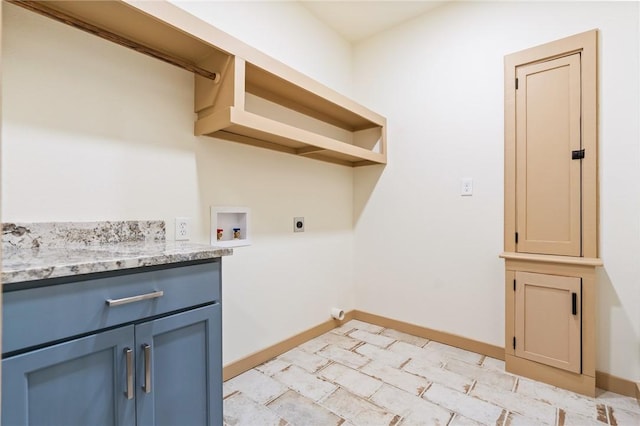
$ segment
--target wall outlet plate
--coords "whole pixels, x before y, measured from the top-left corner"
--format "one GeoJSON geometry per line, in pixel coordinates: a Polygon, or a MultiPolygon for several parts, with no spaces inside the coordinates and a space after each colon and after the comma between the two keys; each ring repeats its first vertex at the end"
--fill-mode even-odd
{"type": "Polygon", "coordinates": [[[473,194],[473,179],[471,178],[462,178],[461,181],[461,196],[472,196],[473,194]]]}
{"type": "Polygon", "coordinates": [[[305,226],[304,221],[304,217],[294,217],[293,222],[293,231],[296,232],[304,232],[305,228],[303,227],[305,226]]]}
{"type": "Polygon", "coordinates": [[[175,235],[174,239],[177,241],[187,241],[190,239],[189,218],[187,217],[175,217],[175,235]]]}

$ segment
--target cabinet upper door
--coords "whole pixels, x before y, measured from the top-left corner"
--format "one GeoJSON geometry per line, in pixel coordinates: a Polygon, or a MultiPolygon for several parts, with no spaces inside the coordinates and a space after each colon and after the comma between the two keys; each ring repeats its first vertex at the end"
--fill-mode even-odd
{"type": "Polygon", "coordinates": [[[222,425],[221,304],[215,304],[140,324],[135,329],[137,351],[137,425],[222,425]]]}
{"type": "Polygon", "coordinates": [[[527,253],[581,256],[581,160],[572,158],[572,151],[581,151],[581,114],[580,53],[524,66],[517,67],[516,115],[516,230],[518,234],[517,251],[527,253]]]}
{"type": "Polygon", "coordinates": [[[581,373],[581,279],[577,277],[569,277],[516,271],[515,320],[516,345],[515,350],[516,356],[577,373],[581,373]]]}
{"type": "Polygon", "coordinates": [[[135,425],[135,400],[126,398],[127,372],[133,373],[132,369],[127,370],[126,348],[133,350],[133,325],[55,345],[7,358],[2,361],[2,425],[49,425],[72,426],[95,425],[135,425]]]}

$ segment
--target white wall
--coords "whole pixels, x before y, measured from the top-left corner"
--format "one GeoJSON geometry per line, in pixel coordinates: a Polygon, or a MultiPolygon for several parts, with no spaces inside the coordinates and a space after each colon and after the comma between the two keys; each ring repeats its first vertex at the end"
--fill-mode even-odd
{"type": "Polygon", "coordinates": [[[640,127],[638,3],[555,2],[549,3],[500,2],[496,3],[464,2],[447,4],[426,15],[354,46],[354,95],[389,119],[389,165],[382,171],[370,168],[356,170],[356,301],[360,309],[497,345],[504,346],[504,264],[497,256],[502,251],[503,219],[503,58],[506,54],[594,28],[600,28],[600,150],[601,256],[605,265],[598,286],[598,337],[597,370],[632,380],[640,380],[640,261],[640,127]],[[473,197],[459,196],[461,177],[474,178],[473,197]]]}
{"type": "Polygon", "coordinates": [[[351,77],[351,44],[345,40],[319,20],[310,12],[296,1],[275,1],[271,0],[253,1],[169,0],[174,4],[231,35],[343,94],[349,96],[352,90],[351,77]]]}
{"type": "MultiPolygon", "coordinates": [[[[209,205],[239,205],[252,209],[253,246],[236,249],[234,255],[223,259],[223,279],[224,363],[231,362],[327,320],[332,306],[354,309],[352,216],[353,196],[353,172],[348,168],[204,137],[193,137],[193,74],[10,5],[4,4],[3,36],[2,197],[2,221],[46,221],[162,219],[168,223],[168,238],[173,239],[172,223],[176,216],[192,217],[194,241],[209,242],[209,205]],[[293,216],[305,216],[307,232],[292,234],[293,216]]],[[[275,14],[267,20],[271,28],[260,36],[284,50],[298,51],[309,45],[322,57],[332,57],[330,62],[306,63],[304,56],[297,59],[338,90],[343,86],[350,69],[348,45],[323,36],[315,21],[309,21],[308,30],[294,38],[278,39],[275,34],[304,24],[302,14],[293,25],[284,14],[281,20],[275,14]]]]}

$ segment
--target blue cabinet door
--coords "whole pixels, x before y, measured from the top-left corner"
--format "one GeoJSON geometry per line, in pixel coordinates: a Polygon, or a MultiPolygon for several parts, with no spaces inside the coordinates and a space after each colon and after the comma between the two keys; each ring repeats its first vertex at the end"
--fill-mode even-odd
{"type": "MultiPolygon", "coordinates": [[[[2,426],[46,425],[75,426],[98,425],[135,425],[135,399],[127,399],[125,393],[127,382],[127,348],[134,350],[134,326],[127,326],[36,350],[2,360],[2,426]]],[[[135,355],[132,351],[132,362],[135,355]]]]}
{"type": "Polygon", "coordinates": [[[137,388],[136,413],[138,426],[173,426],[222,425],[221,326],[221,310],[220,303],[200,308],[136,325],[135,334],[137,357],[137,388]]]}

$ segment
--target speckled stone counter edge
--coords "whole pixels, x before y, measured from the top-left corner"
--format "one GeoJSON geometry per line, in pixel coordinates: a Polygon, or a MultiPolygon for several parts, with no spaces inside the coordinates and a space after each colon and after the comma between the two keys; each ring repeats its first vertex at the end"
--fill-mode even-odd
{"type": "Polygon", "coordinates": [[[5,284],[118,270],[215,258],[233,254],[232,249],[182,242],[165,242],[165,225],[163,221],[124,221],[120,222],[12,223],[2,224],[2,271],[0,279],[5,284]]]}
{"type": "Polygon", "coordinates": [[[14,248],[24,248],[85,246],[101,244],[113,244],[129,242],[159,242],[165,240],[165,222],[160,220],[152,220],[148,221],[116,221],[94,222],[53,222],[31,223],[2,223],[2,246],[3,250],[14,248]]]}

